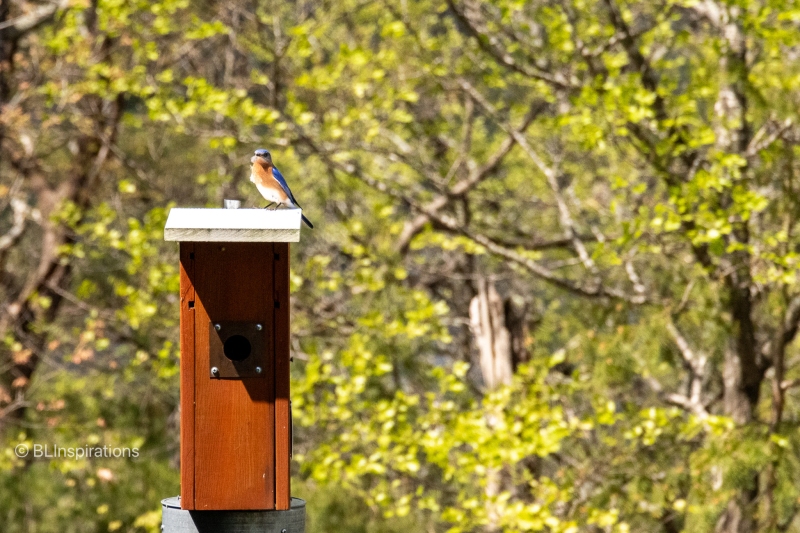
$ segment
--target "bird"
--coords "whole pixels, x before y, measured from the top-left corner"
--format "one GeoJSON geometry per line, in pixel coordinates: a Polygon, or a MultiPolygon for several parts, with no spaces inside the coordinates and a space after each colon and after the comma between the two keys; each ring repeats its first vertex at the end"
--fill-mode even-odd
{"type": "MultiPolygon", "coordinates": [[[[251,159],[251,170],[250,181],[254,183],[260,193],[266,200],[270,202],[265,208],[269,207],[276,203],[276,209],[283,204],[291,208],[302,208],[295,199],[285,179],[278,169],[274,166],[270,152],[266,149],[260,148],[255,151],[254,155],[251,159]]],[[[301,217],[303,221],[308,227],[313,229],[313,225],[307,217],[301,213],[301,217]]]]}

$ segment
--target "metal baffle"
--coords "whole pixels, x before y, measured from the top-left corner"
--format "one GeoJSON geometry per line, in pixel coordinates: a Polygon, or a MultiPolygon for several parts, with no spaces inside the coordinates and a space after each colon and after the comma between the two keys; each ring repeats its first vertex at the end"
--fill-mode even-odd
{"type": "Polygon", "coordinates": [[[161,532],[166,533],[305,533],[305,501],[297,498],[292,498],[290,510],[246,511],[190,511],[181,509],[179,497],[173,497],[162,500],[162,523],[161,532]]]}

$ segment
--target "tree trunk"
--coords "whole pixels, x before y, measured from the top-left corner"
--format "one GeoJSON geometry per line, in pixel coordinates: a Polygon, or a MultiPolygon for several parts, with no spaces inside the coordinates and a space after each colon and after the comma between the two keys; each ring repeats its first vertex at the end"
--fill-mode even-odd
{"type": "Polygon", "coordinates": [[[477,293],[470,303],[470,324],[479,352],[479,360],[484,383],[487,391],[491,391],[504,384],[510,383],[513,372],[512,365],[512,337],[506,325],[503,301],[495,288],[494,284],[485,279],[481,279],[476,283],[477,293]]]}
{"type": "MultiPolygon", "coordinates": [[[[470,326],[479,351],[479,359],[485,387],[488,393],[501,386],[511,383],[513,372],[520,363],[529,360],[526,346],[527,328],[526,320],[527,306],[511,297],[504,301],[498,293],[494,283],[482,277],[476,283],[476,293],[470,304],[470,326]]],[[[492,502],[503,490],[503,468],[487,468],[485,492],[488,523],[486,532],[495,532],[500,530],[500,513],[492,502]]],[[[487,412],[486,418],[488,427],[495,426],[502,413],[487,412]]]]}
{"type": "MultiPolygon", "coordinates": [[[[748,391],[747,382],[742,371],[741,359],[736,350],[728,349],[725,354],[723,373],[724,391],[723,401],[725,414],[730,417],[739,425],[750,423],[753,419],[758,396],[752,394],[752,387],[748,391]]],[[[729,501],[725,510],[718,521],[714,530],[718,533],[751,533],[757,530],[756,509],[758,494],[758,473],[754,472],[749,476],[751,485],[740,490],[733,499],[729,501]]]]}
{"type": "MultiPolygon", "coordinates": [[[[751,282],[748,271],[744,271],[737,275],[731,275],[728,281],[731,296],[730,303],[735,327],[733,344],[726,349],[723,371],[723,403],[724,413],[738,425],[743,426],[753,422],[759,398],[760,387],[764,377],[765,364],[759,358],[752,317],[752,304],[749,287],[751,282]]],[[[716,525],[716,533],[754,533],[758,528],[756,515],[759,492],[759,472],[753,471],[748,475],[749,485],[740,488],[735,497],[731,499],[716,525]]]]}

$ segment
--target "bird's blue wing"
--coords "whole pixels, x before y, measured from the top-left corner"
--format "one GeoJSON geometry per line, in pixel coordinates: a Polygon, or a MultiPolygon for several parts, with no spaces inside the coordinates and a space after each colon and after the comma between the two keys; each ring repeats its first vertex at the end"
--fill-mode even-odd
{"type": "Polygon", "coordinates": [[[287,195],[292,201],[294,203],[299,206],[294,198],[292,193],[285,179],[277,168],[278,167],[272,166],[272,173],[274,177],[284,191],[287,195]]]}

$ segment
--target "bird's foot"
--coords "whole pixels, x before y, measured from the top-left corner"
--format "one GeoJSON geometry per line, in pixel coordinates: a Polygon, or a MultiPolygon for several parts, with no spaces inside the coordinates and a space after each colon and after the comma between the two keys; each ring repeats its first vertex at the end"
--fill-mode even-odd
{"type": "Polygon", "coordinates": [[[268,209],[270,206],[274,205],[274,202],[271,202],[271,203],[264,207],[264,209],[268,209]]]}

